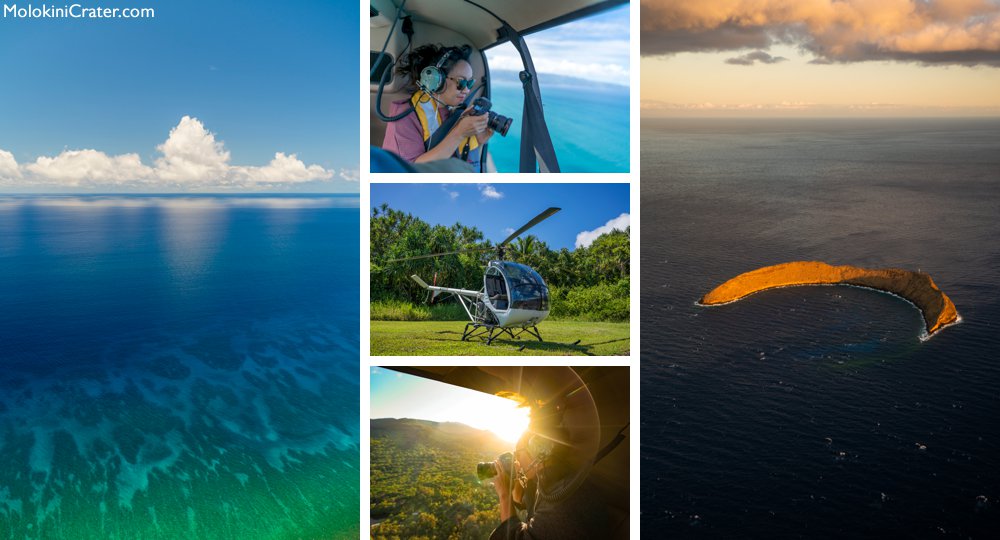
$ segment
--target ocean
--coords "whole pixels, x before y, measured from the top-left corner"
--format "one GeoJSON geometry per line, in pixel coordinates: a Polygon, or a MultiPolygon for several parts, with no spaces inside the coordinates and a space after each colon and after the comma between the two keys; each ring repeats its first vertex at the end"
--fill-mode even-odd
{"type": "Polygon", "coordinates": [[[0,463],[0,538],[355,538],[359,535],[358,310],[359,292],[358,196],[0,196],[0,463]]]}
{"type": "Polygon", "coordinates": [[[1000,121],[977,119],[643,119],[641,134],[641,419],[641,522],[644,535],[702,538],[988,538],[1000,529],[1000,121]],[[694,304],[705,293],[732,276],[763,266],[799,259],[871,267],[898,267],[927,272],[956,305],[962,321],[921,342],[923,324],[918,310],[901,299],[874,291],[840,286],[788,288],[762,292],[730,305],[706,308],[694,304]]]}
{"type": "MultiPolygon", "coordinates": [[[[540,78],[544,114],[559,164],[562,172],[589,173],[629,173],[629,142],[630,136],[629,119],[629,87],[593,84],[584,87],[565,84],[546,84],[543,73],[540,78]]],[[[514,119],[506,137],[495,134],[487,144],[499,172],[518,172],[520,151],[521,115],[523,107],[523,92],[520,86],[501,83],[493,86],[492,111],[514,119]]]]}

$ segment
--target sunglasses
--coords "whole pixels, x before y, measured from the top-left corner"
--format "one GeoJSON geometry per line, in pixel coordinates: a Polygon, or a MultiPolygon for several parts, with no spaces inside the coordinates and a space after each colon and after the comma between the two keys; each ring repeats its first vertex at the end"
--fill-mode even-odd
{"type": "Polygon", "coordinates": [[[476,82],[475,79],[463,79],[448,77],[448,79],[455,81],[458,90],[461,90],[463,87],[471,90],[476,82]]]}

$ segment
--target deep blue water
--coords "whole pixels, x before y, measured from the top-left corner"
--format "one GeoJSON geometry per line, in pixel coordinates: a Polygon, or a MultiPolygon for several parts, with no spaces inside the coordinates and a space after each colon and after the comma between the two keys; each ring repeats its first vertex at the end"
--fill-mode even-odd
{"type": "Polygon", "coordinates": [[[183,196],[0,196],[0,463],[0,538],[232,538],[357,537],[358,493],[358,200],[356,196],[187,197],[183,196]]]}
{"type": "Polygon", "coordinates": [[[642,120],[641,355],[641,528],[659,536],[730,538],[903,537],[988,538],[1000,530],[1000,164],[1000,122],[993,120],[642,120]],[[803,287],[767,291],[724,307],[696,307],[698,297],[730,277],[759,267],[794,260],[814,260],[871,267],[900,267],[928,272],[955,304],[963,321],[922,343],[919,338],[923,325],[919,312],[901,299],[868,290],[846,287],[803,287]]]}
{"type": "MultiPolygon", "coordinates": [[[[540,76],[544,113],[559,164],[562,172],[629,173],[629,88],[607,85],[601,88],[545,84],[544,74],[540,76]]],[[[499,172],[518,172],[523,92],[519,85],[500,83],[493,86],[493,111],[514,119],[507,136],[494,135],[489,142],[489,147],[499,172]]]]}

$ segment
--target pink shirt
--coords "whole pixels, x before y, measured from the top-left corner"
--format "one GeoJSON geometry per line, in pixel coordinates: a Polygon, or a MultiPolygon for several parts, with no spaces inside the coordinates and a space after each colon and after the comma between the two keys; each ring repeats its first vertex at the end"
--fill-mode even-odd
{"type": "MultiPolygon", "coordinates": [[[[410,114],[399,120],[387,124],[385,135],[382,148],[395,153],[408,162],[413,163],[418,157],[426,152],[423,136],[423,129],[415,112],[410,114]]],[[[392,102],[388,116],[395,116],[410,107],[410,99],[405,99],[392,102]]],[[[441,107],[440,114],[442,124],[448,118],[449,112],[445,107],[441,107]]]]}

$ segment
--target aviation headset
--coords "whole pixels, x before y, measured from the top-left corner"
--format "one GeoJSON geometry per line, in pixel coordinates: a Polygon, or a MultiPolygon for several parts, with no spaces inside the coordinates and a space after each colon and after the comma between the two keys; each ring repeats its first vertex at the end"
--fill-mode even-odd
{"type": "MultiPolygon", "coordinates": [[[[552,455],[555,448],[555,444],[551,438],[533,432],[528,439],[526,446],[519,449],[527,454],[531,461],[528,463],[522,463],[518,470],[512,470],[513,477],[520,483],[522,488],[528,488],[528,483],[527,472],[545,463],[552,455]]],[[[520,509],[524,509],[524,506],[517,501],[514,501],[515,506],[520,509]]],[[[561,432],[565,431],[560,429],[561,432]]]]}
{"type": "Polygon", "coordinates": [[[534,432],[530,436],[524,449],[533,461],[532,466],[546,461],[552,456],[556,446],[555,438],[561,439],[565,445],[568,441],[568,433],[562,422],[563,413],[565,409],[564,403],[560,401],[545,405],[536,410],[536,413],[541,413],[534,432]],[[539,433],[540,430],[546,434],[539,433]]]}
{"type": "Polygon", "coordinates": [[[464,57],[470,49],[465,45],[458,51],[454,48],[445,48],[444,52],[436,63],[432,66],[425,67],[420,73],[418,85],[422,90],[428,93],[440,93],[444,88],[447,77],[447,73],[444,67],[452,55],[458,55],[460,60],[464,57]]]}

